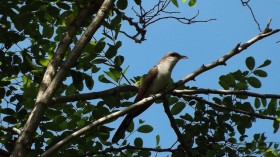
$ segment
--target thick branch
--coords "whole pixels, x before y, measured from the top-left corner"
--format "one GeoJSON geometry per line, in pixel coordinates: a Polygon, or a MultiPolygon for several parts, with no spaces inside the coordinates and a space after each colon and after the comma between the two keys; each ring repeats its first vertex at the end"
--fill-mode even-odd
{"type": "Polygon", "coordinates": [[[172,114],[171,113],[168,103],[167,99],[165,98],[163,102],[164,109],[166,114],[167,115],[170,122],[171,126],[176,134],[177,136],[178,141],[180,141],[181,145],[183,147],[183,151],[184,149],[186,153],[187,151],[187,145],[185,140],[184,139],[186,138],[184,138],[176,124],[175,120],[172,114]]]}
{"type": "Polygon", "coordinates": [[[246,91],[232,90],[224,90],[206,89],[186,89],[182,90],[175,90],[171,93],[178,94],[189,94],[187,95],[196,94],[214,94],[231,95],[244,95],[253,97],[264,98],[275,98],[280,99],[280,95],[274,94],[263,94],[251,92],[246,91]]]}
{"type": "Polygon", "coordinates": [[[269,28],[270,22],[271,21],[270,19],[265,30],[255,37],[251,39],[245,43],[241,45],[242,44],[237,44],[234,49],[233,49],[225,55],[217,60],[207,65],[203,65],[198,69],[192,73],[188,75],[176,83],[174,87],[175,88],[186,83],[187,82],[195,79],[195,77],[209,70],[221,65],[226,65],[226,61],[238,54],[252,45],[258,41],[264,38],[272,35],[280,31],[280,29],[277,29],[273,30],[269,28]]]}
{"type": "Polygon", "coordinates": [[[79,13],[68,27],[63,38],[61,40],[52,59],[48,65],[48,66],[45,73],[44,74],[42,82],[38,93],[37,100],[42,98],[42,96],[44,92],[47,88],[51,82],[62,60],[65,53],[72,41],[72,39],[75,35],[78,30],[79,30],[81,26],[90,14],[98,9],[100,7],[95,3],[89,3],[88,7],[85,7],[81,9],[79,13]]]}
{"type": "Polygon", "coordinates": [[[41,157],[46,157],[51,155],[52,153],[60,148],[71,141],[81,136],[82,135],[86,134],[92,129],[96,127],[107,123],[108,122],[112,121],[114,119],[124,115],[128,113],[132,110],[146,103],[153,102],[158,99],[162,96],[161,92],[160,94],[157,94],[144,99],[128,107],[123,110],[112,113],[95,121],[88,125],[82,128],[68,136],[57,143],[41,155],[43,156],[41,157]]]}
{"type": "Polygon", "coordinates": [[[93,35],[101,25],[104,19],[107,12],[112,5],[113,0],[105,0],[99,10],[96,16],[92,21],[85,32],[81,37],[81,38],[77,43],[72,52],[68,57],[65,62],[60,69],[42,95],[38,95],[39,99],[36,100],[35,106],[28,119],[21,134],[16,143],[16,145],[12,155],[12,157],[27,156],[30,145],[34,134],[44,114],[45,110],[51,101],[52,98],[62,81],[65,77],[69,69],[76,60],[77,60],[86,44],[90,41],[93,35]]]}
{"type": "Polygon", "coordinates": [[[240,113],[248,115],[252,117],[263,119],[276,120],[276,118],[262,115],[255,113],[249,112],[231,107],[224,106],[210,102],[196,96],[185,95],[181,95],[184,97],[194,99],[197,101],[199,101],[203,103],[207,104],[212,107],[215,108],[221,109],[223,110],[232,111],[238,113],[240,113]]]}
{"type": "Polygon", "coordinates": [[[54,103],[64,103],[68,102],[81,101],[94,99],[110,97],[118,96],[120,93],[125,92],[137,92],[138,87],[131,85],[126,85],[122,86],[119,86],[106,90],[98,92],[94,92],[82,94],[70,96],[66,96],[56,97],[52,99],[54,103]]]}

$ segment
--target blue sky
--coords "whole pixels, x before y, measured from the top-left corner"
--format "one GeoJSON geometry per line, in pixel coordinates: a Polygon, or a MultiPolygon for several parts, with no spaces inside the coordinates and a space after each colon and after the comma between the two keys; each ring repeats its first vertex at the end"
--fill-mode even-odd
{"type": "MultiPolygon", "coordinates": [[[[243,43],[255,36],[260,32],[248,8],[243,6],[239,0],[224,1],[218,0],[213,0],[209,1],[197,1],[196,7],[189,8],[186,3],[179,3],[179,9],[173,6],[169,6],[169,10],[182,12],[178,16],[193,17],[199,9],[200,13],[196,20],[206,20],[212,18],[218,19],[207,23],[195,23],[191,25],[185,25],[173,20],[166,20],[160,21],[148,27],[146,41],[140,44],[136,44],[131,40],[121,35],[123,45],[118,53],[123,55],[126,59],[123,67],[129,65],[129,69],[127,73],[128,78],[139,75],[145,74],[166,52],[175,51],[188,56],[189,60],[183,60],[179,62],[173,71],[172,78],[176,81],[191,73],[202,65],[216,60],[232,49],[239,42],[243,43]]],[[[222,66],[206,72],[196,78],[196,81],[191,81],[186,84],[202,88],[223,89],[218,85],[219,76],[239,69],[246,70],[245,63],[245,59],[249,56],[253,56],[256,60],[256,65],[260,64],[267,59],[272,60],[272,64],[264,69],[268,72],[268,77],[261,80],[263,88],[259,89],[250,88],[252,92],[267,93],[280,93],[280,80],[279,70],[280,64],[279,60],[280,56],[280,43],[276,43],[280,38],[280,34],[276,34],[257,43],[240,54],[227,62],[227,66],[222,66]]],[[[144,142],[148,146],[155,146],[155,136],[160,133],[163,148],[171,146],[176,138],[175,134],[169,125],[169,121],[164,113],[162,105],[155,104],[139,117],[147,123],[154,126],[154,130],[152,134],[146,135],[137,133],[130,137],[131,140],[138,136],[145,137],[144,142]]],[[[272,18],[271,28],[280,28],[280,0],[272,0],[270,1],[263,0],[251,1],[250,4],[259,23],[263,30],[269,18],[272,18]]],[[[260,133],[265,132],[268,137],[268,141],[273,141],[275,142],[277,135],[273,134],[273,130],[272,123],[268,120],[258,120],[247,134],[260,133]]],[[[150,7],[155,4],[150,1],[145,3],[144,7],[150,7]]],[[[121,117],[113,126],[117,127],[122,119],[121,117]]],[[[191,107],[187,106],[184,112],[192,111],[191,107]]],[[[124,26],[122,30],[132,30],[128,26],[124,26]]],[[[133,12],[126,11],[127,15],[131,15],[133,12]]]]}

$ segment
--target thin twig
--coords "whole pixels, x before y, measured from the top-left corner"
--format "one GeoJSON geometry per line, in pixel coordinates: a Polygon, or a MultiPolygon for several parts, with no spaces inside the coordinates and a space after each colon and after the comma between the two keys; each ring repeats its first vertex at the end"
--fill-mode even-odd
{"type": "Polygon", "coordinates": [[[182,90],[175,90],[171,93],[178,94],[186,94],[190,95],[195,94],[215,94],[232,95],[242,95],[254,97],[263,98],[275,98],[280,99],[280,95],[278,94],[263,94],[251,92],[246,91],[232,90],[224,90],[206,89],[186,89],[182,90]]]}
{"type": "Polygon", "coordinates": [[[236,109],[232,107],[223,106],[218,104],[213,103],[205,100],[202,98],[196,96],[184,95],[186,94],[182,95],[184,97],[194,99],[197,101],[199,101],[203,103],[207,104],[212,107],[225,110],[230,111],[237,112],[235,113],[240,113],[248,115],[252,117],[263,119],[276,120],[276,118],[275,117],[271,117],[262,115],[255,113],[250,112],[238,109],[236,109]]]}
{"type": "Polygon", "coordinates": [[[260,31],[261,32],[262,31],[260,27],[260,25],[256,18],[254,13],[250,5],[249,4],[250,0],[245,1],[241,0],[242,5],[248,7],[251,14],[255,23],[257,24],[259,32],[260,31]]]}

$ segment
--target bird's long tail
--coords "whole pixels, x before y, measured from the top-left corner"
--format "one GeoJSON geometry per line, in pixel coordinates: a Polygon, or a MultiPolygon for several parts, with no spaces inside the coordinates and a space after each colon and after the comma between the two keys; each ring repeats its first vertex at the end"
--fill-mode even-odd
{"type": "Polygon", "coordinates": [[[145,105],[140,107],[128,114],[126,116],[117,130],[114,135],[112,139],[112,143],[116,143],[121,139],[125,132],[126,131],[133,120],[133,119],[142,113],[153,104],[151,103],[147,103],[149,104],[145,104],[145,105]]]}

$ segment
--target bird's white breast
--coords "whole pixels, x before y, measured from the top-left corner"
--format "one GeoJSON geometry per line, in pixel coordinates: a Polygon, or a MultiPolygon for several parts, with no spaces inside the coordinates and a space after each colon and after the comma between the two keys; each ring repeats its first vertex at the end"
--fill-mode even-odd
{"type": "Polygon", "coordinates": [[[157,65],[158,71],[157,75],[156,76],[151,85],[150,92],[150,94],[155,94],[161,91],[162,90],[168,85],[169,81],[170,81],[172,68],[169,67],[172,67],[169,62],[165,62],[157,65]]]}

